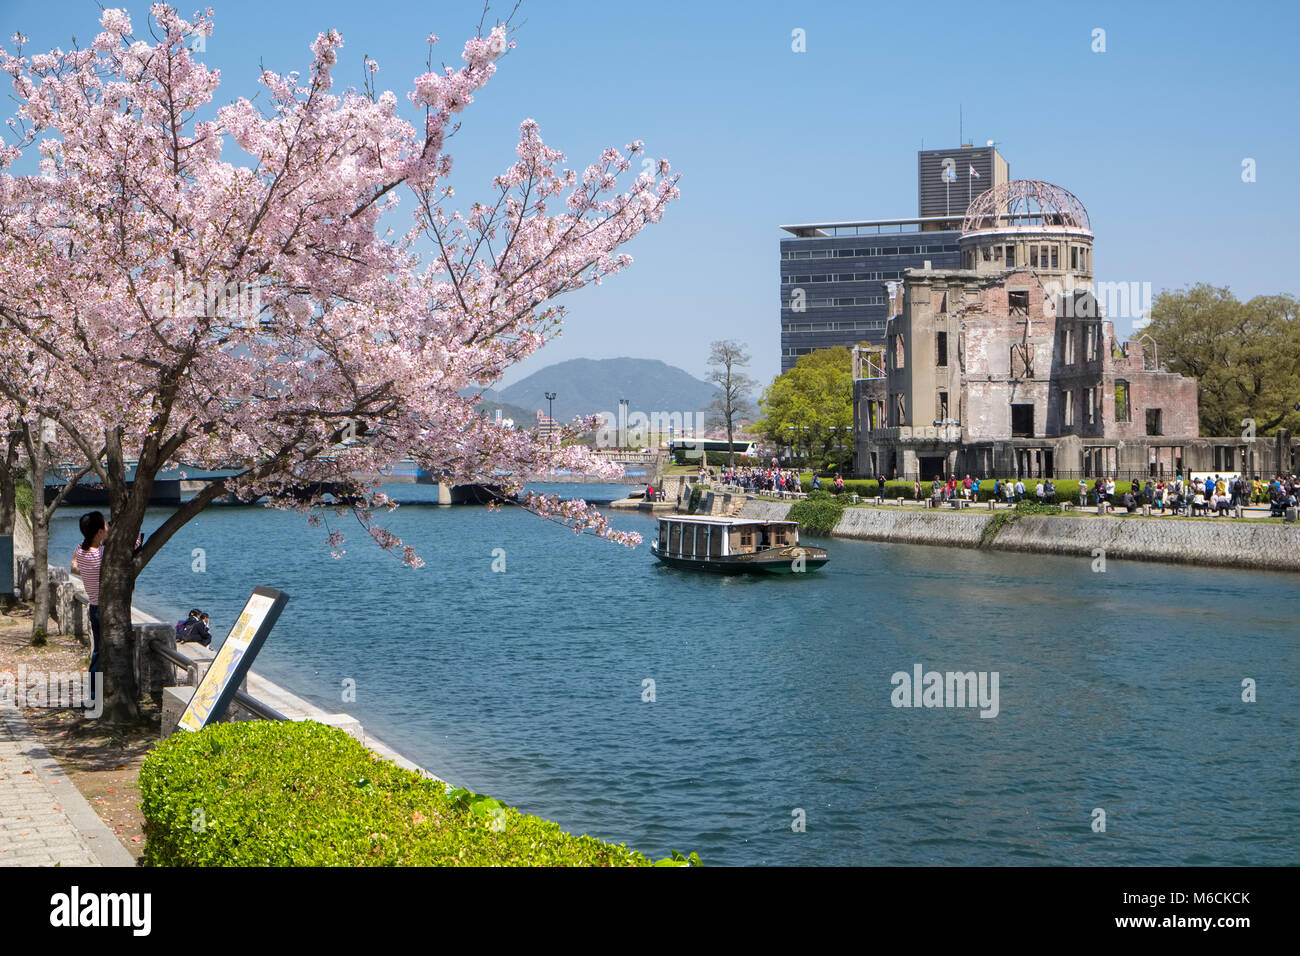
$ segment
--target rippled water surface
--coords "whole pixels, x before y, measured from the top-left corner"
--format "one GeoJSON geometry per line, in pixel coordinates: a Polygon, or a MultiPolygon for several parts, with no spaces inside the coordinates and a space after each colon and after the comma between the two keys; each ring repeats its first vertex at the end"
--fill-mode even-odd
{"type": "MultiPolygon", "coordinates": [[[[1110,561],[1106,573],[1092,573],[1091,560],[831,540],[829,566],[805,577],[723,578],[662,568],[648,554],[654,523],[638,515],[616,515],[615,524],[647,536],[635,551],[582,537],[515,510],[409,506],[387,517],[389,527],[419,548],[427,566],[413,572],[373,546],[352,519],[329,519],[350,536],[345,558],[333,560],[318,530],[293,513],[244,508],[210,509],[175,537],[142,576],[135,604],[175,620],[193,605],[209,610],[222,637],[254,583],[281,587],[292,599],[258,659],[257,670],[330,711],[353,713],[373,733],[435,773],[562,824],[660,857],[677,847],[716,864],[1291,864],[1300,863],[1298,577],[1110,561]],[[929,670],[998,672],[1000,711],[986,720],[974,709],[894,708],[890,675],[918,664],[929,670]],[[1258,681],[1258,702],[1241,701],[1244,678],[1258,681]],[[193,548],[205,549],[206,573],[191,571],[193,548]],[[356,703],[340,701],[346,678],[356,680],[356,703]],[[1105,834],[1090,828],[1096,807],[1107,813],[1105,834]],[[806,815],[806,833],[791,830],[797,809],[806,815]],[[497,548],[504,549],[505,573],[491,570],[497,548]],[[642,701],[646,679],[654,681],[654,703],[642,701]]],[[[57,518],[55,560],[76,546],[75,513],[57,518]]],[[[427,496],[430,489],[393,486],[394,497],[427,496]]],[[[618,497],[622,489],[582,488],[592,498],[618,497]]]]}

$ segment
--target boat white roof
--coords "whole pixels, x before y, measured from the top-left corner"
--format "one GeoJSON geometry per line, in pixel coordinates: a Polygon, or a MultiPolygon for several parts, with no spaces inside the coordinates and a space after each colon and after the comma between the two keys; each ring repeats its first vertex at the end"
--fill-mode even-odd
{"type": "Polygon", "coordinates": [[[759,524],[770,525],[794,525],[798,522],[783,520],[755,518],[696,516],[674,516],[658,516],[658,520],[726,526],[749,525],[759,524]]]}

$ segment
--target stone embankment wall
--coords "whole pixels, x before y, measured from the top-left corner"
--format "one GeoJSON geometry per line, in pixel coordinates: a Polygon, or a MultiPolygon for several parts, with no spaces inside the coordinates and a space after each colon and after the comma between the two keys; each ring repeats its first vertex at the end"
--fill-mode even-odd
{"type": "MultiPolygon", "coordinates": [[[[993,550],[1089,556],[1102,549],[1108,558],[1289,571],[1300,571],[1300,525],[1275,525],[1225,518],[1126,518],[1025,515],[1006,522],[987,546],[993,550]]],[[[834,536],[897,543],[977,547],[995,514],[982,511],[952,512],[849,508],[835,528],[834,536]]],[[[742,508],[740,516],[765,520],[784,520],[791,506],[785,502],[750,500],[742,508]]]]}

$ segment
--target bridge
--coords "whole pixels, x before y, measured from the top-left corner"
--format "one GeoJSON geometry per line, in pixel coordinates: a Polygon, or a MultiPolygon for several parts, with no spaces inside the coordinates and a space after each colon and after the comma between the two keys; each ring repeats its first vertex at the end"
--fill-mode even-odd
{"type": "MultiPolygon", "coordinates": [[[[491,485],[449,485],[441,474],[421,469],[415,461],[407,459],[397,463],[389,475],[358,476],[401,484],[409,483],[438,486],[438,504],[484,503],[494,497],[491,485]]],[[[210,470],[195,468],[176,468],[160,471],[156,476],[148,503],[152,506],[178,506],[210,482],[239,474],[236,469],[210,470]]],[[[623,465],[631,481],[649,480],[658,475],[667,456],[662,452],[630,452],[602,449],[595,452],[598,456],[623,465]]],[[[108,505],[107,492],[94,476],[87,476],[64,497],[64,505],[71,507],[104,507],[108,505]]],[[[47,478],[45,500],[50,503],[63,487],[64,482],[78,472],[82,466],[75,463],[63,463],[50,469],[53,483],[47,478]]],[[[532,480],[542,481],[575,482],[588,480],[593,476],[573,473],[557,473],[531,476],[532,480]]],[[[303,487],[302,498],[317,492],[329,493],[335,486],[328,483],[314,482],[303,487]]],[[[132,482],[136,461],[127,461],[128,483],[132,482]]]]}

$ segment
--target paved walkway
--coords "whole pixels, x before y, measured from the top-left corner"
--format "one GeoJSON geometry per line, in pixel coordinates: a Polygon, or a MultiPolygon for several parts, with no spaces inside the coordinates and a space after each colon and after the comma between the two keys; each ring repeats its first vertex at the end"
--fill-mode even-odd
{"type": "Polygon", "coordinates": [[[135,866],[134,860],[39,741],[18,709],[0,707],[0,866],[135,866]]]}

